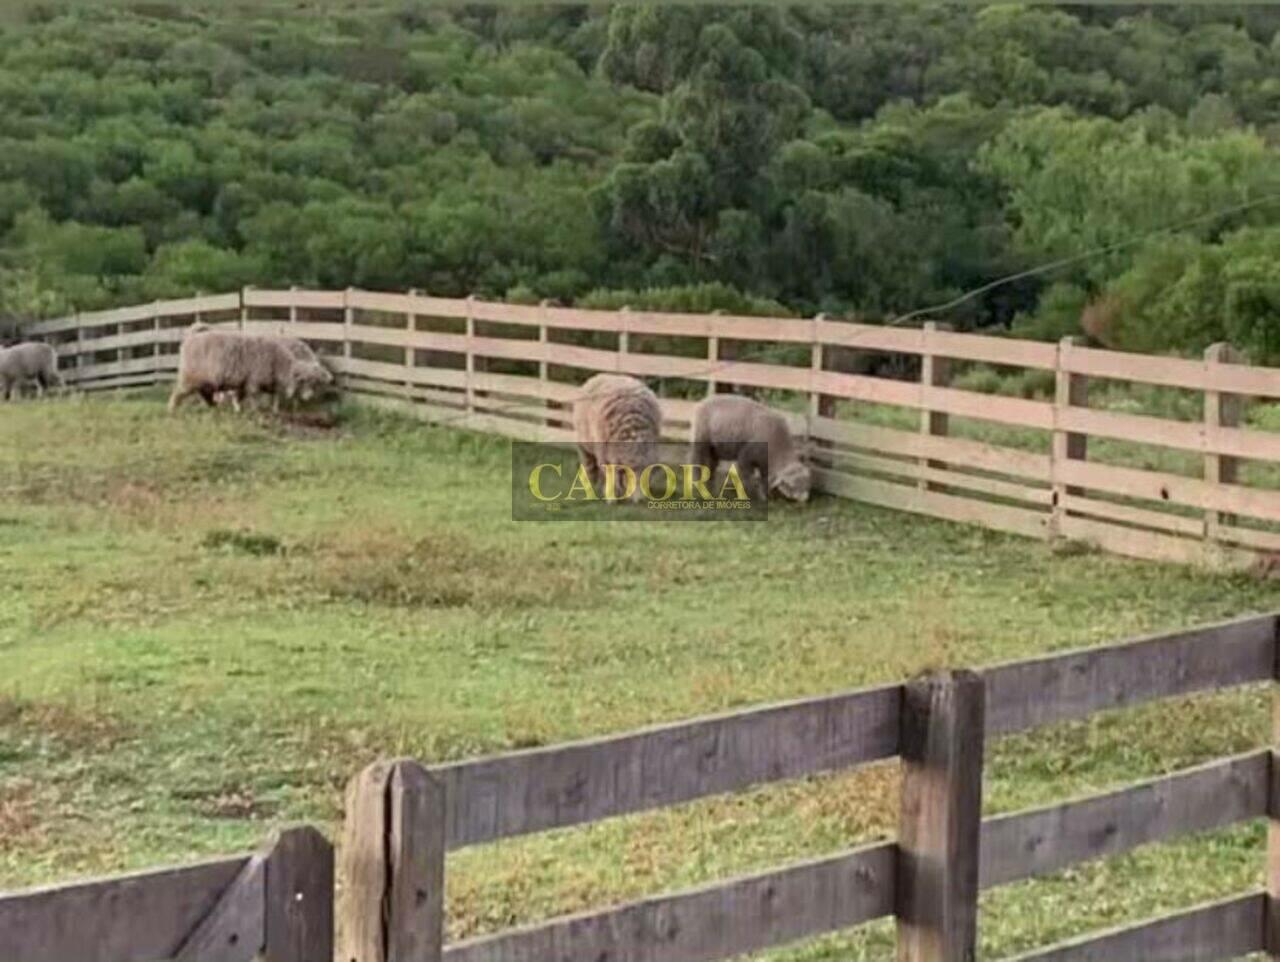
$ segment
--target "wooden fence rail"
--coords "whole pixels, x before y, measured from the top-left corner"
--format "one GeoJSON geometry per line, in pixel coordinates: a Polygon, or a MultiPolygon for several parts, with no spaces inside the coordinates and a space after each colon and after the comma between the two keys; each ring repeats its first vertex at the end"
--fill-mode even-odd
{"type": "Polygon", "coordinates": [[[672,388],[661,398],[670,438],[687,438],[693,399],[725,390],[771,391],[822,456],[815,476],[819,489],[841,496],[1032,537],[1073,539],[1124,555],[1241,568],[1280,548],[1280,434],[1248,427],[1241,417],[1245,398],[1280,399],[1280,370],[1244,364],[1227,345],[1214,345],[1202,361],[1094,350],[1069,339],[1057,345],[949,331],[938,324],[898,328],[831,320],[591,310],[361,291],[246,290],[232,294],[168,301],[29,324],[26,333],[57,343],[69,380],[87,390],[139,386],[173,378],[183,328],[196,319],[259,333],[291,333],[326,353],[347,391],[434,422],[530,440],[569,441],[569,405],[581,380],[596,370],[629,373],[672,388]],[[977,363],[1041,374],[1055,383],[1046,399],[1000,396],[966,388],[956,379],[963,367],[977,363]],[[1191,396],[1199,410],[1190,421],[1156,407],[1146,411],[1098,409],[1091,388],[1113,382],[1191,396]],[[867,358],[898,357],[896,376],[874,376],[866,370],[867,358]]]}
{"type": "Polygon", "coordinates": [[[0,893],[0,958],[5,962],[237,962],[331,962],[333,950],[333,853],[330,844],[314,829],[305,827],[283,831],[258,853],[194,865],[11,894],[0,893]]]}
{"type": "MultiPolygon", "coordinates": [[[[377,763],[359,774],[348,788],[339,912],[342,962],[531,962],[588,959],[603,962],[712,962],[889,917],[897,918],[899,962],[969,962],[975,955],[979,892],[1180,836],[1270,817],[1268,893],[1251,893],[1023,955],[1019,960],[1177,962],[1231,958],[1266,948],[1280,960],[1280,829],[1280,770],[1273,747],[1218,760],[1104,793],[983,819],[981,809],[984,743],[991,738],[1172,696],[1276,680],[1280,618],[1271,614],[1100,648],[1071,651],[970,671],[950,672],[893,685],[737,712],[590,741],[426,768],[410,760],[377,763]],[[898,838],[730,880],[448,944],[444,943],[446,853],[451,849],[588,822],[900,756],[903,776],[898,838]]],[[[55,888],[0,895],[0,959],[4,962],[331,962],[335,916],[334,851],[318,832],[307,828],[285,831],[254,855],[55,888]]]]}
{"type": "MultiPolygon", "coordinates": [[[[1161,698],[1275,679],[1278,617],[1262,616],[1107,647],[1072,651],[997,666],[718,716],[590,741],[426,768],[408,760],[378,763],[351,782],[343,857],[348,881],[341,910],[346,938],[339,957],[354,962],[514,962],[587,958],[604,962],[711,962],[888,917],[897,917],[899,962],[960,962],[974,958],[978,892],[1156,842],[1263,818],[1280,808],[1280,775],[1270,748],[1219,760],[1105,793],[1026,811],[980,819],[983,740],[1161,698]],[[762,784],[856,766],[900,755],[904,778],[898,839],[766,872],[445,945],[443,895],[446,851],[514,835],[576,825],[762,784]]],[[[1027,955],[1025,960],[1224,959],[1258,950],[1266,944],[1266,898],[1256,893],[1027,955]]],[[[1270,876],[1280,886],[1280,856],[1273,854],[1270,876]]]]}

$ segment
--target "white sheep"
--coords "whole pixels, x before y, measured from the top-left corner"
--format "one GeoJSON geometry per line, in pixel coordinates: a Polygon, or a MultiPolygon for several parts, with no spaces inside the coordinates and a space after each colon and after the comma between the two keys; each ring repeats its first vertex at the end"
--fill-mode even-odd
{"type": "Polygon", "coordinates": [[[769,488],[790,500],[802,502],[809,500],[811,485],[811,473],[784,417],[761,403],[739,395],[722,394],[708,398],[697,405],[694,416],[690,463],[708,466],[713,475],[722,463],[735,462],[745,482],[767,474],[769,488]],[[767,461],[746,445],[753,442],[767,444],[767,461]]]}
{"type": "Polygon", "coordinates": [[[0,399],[8,400],[20,395],[23,385],[29,382],[36,384],[37,395],[43,395],[48,388],[64,385],[58,372],[56,351],[49,345],[37,342],[25,342],[0,350],[0,399]]]}
{"type": "Polygon", "coordinates": [[[185,335],[180,348],[178,377],[168,406],[173,412],[185,398],[198,393],[211,407],[221,392],[230,392],[237,411],[242,402],[262,394],[272,394],[277,409],[281,398],[308,400],[333,381],[333,376],[316,360],[296,357],[280,338],[258,336],[209,329],[203,325],[197,325],[185,335]]]}
{"type": "Polygon", "coordinates": [[[613,464],[628,467],[638,475],[656,460],[662,420],[661,411],[655,394],[639,380],[625,375],[596,374],[585,383],[574,403],[573,416],[576,440],[583,465],[593,486],[598,486],[603,474],[601,466],[613,464]]]}

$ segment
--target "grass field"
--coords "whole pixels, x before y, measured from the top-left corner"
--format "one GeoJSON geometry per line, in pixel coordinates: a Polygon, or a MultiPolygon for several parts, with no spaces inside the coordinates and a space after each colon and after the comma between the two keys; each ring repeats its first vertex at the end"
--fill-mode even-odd
{"type": "MultiPolygon", "coordinates": [[[[193,408],[169,420],[156,394],[0,406],[0,889],[253,847],[275,823],[311,818],[336,831],[345,779],[376,756],[408,754],[431,761],[541,744],[766,701],[899,679],[926,667],[983,663],[1280,607],[1275,584],[1090,555],[1056,554],[1045,545],[824,498],[803,507],[777,507],[767,524],[512,523],[506,443],[349,409],[335,431],[304,429],[193,408]]],[[[450,859],[450,934],[456,937],[807,857],[893,833],[896,769],[880,766],[462,853],[450,859]]],[[[985,809],[994,813],[1101,789],[1263,744],[1268,737],[1267,691],[1251,690],[1158,704],[991,745],[985,809]]],[[[1140,851],[984,897],[983,956],[992,958],[1081,931],[1239,890],[1261,881],[1263,828],[1255,825],[1140,851]]],[[[891,959],[891,928],[879,925],[784,952],[792,959],[891,959]]]]}

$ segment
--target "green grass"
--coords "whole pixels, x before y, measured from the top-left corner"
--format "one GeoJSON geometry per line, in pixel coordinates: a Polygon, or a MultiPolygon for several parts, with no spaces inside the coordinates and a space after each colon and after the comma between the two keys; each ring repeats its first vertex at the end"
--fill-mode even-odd
{"type": "MultiPolygon", "coordinates": [[[[928,667],[983,663],[1280,607],[1280,591],[1268,583],[1088,554],[1056,554],[1045,545],[830,499],[776,508],[767,524],[512,523],[506,443],[350,409],[332,432],[191,409],[170,420],[153,394],[0,405],[0,889],[253,847],[274,824],[308,818],[336,833],[343,782],[376,756],[408,754],[431,761],[548,743],[767,701],[896,680],[928,667]]],[[[450,860],[450,933],[455,937],[761,868],[892,835],[897,791],[894,766],[881,766],[462,852],[450,860]]],[[[1263,744],[1268,737],[1267,692],[1253,689],[1159,704],[1002,741],[990,747],[985,809],[1000,812],[1093,791],[1263,744]]],[[[1263,830],[1255,824],[1134,853],[993,893],[984,899],[984,957],[1257,885],[1263,872],[1263,830]]],[[[879,925],[786,951],[785,959],[891,959],[891,928],[879,925]]]]}

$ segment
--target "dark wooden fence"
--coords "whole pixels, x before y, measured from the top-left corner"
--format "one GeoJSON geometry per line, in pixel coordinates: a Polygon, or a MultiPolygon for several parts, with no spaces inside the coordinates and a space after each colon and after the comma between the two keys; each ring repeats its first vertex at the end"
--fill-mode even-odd
{"type": "Polygon", "coordinates": [[[282,831],[260,852],[186,866],[10,894],[0,893],[0,959],[4,962],[249,962],[331,962],[333,949],[333,851],[327,839],[310,827],[282,831]]]}
{"type": "MultiPolygon", "coordinates": [[[[1205,962],[1265,951],[1280,960],[1280,766],[1269,747],[1085,798],[992,818],[980,817],[984,747],[986,740],[1158,699],[1276,679],[1279,618],[1270,614],[1109,647],[1086,649],[689,721],[600,739],[429,768],[407,760],[378,763],[356,776],[348,791],[338,919],[340,962],[707,962],[762,950],[894,915],[900,962],[970,962],[975,956],[979,891],[1182,835],[1271,816],[1267,874],[1271,893],[1257,891],[1022,955],[1017,962],[1205,962]],[[904,776],[897,839],[722,882],[449,944],[445,940],[445,853],[462,847],[654,809],[776,781],[845,769],[898,756],[904,776]]],[[[257,854],[67,886],[0,895],[0,962],[331,962],[335,919],[333,851],[315,829],[286,830],[257,854]]]]}
{"type": "MultiPolygon", "coordinates": [[[[373,765],[351,782],[342,859],[347,882],[340,911],[344,962],[709,962],[896,915],[900,962],[962,962],[974,959],[978,892],[1149,843],[1267,816],[1280,799],[1269,748],[1221,760],[1104,794],[985,820],[980,815],[984,741],[991,738],[1161,698],[1269,680],[1277,673],[1277,618],[1266,616],[1100,649],[1089,649],[703,719],[602,739],[429,768],[404,760],[373,765]],[[443,938],[445,854],[452,849],[666,806],[766,783],[852,767],[899,755],[904,778],[898,839],[703,887],[446,945],[443,938]]],[[[1267,895],[1251,891],[1235,898],[1022,956],[1022,962],[1166,962],[1233,958],[1276,945],[1280,931],[1267,923],[1267,895]]],[[[1280,886],[1280,843],[1272,841],[1271,878],[1280,886]]]]}

